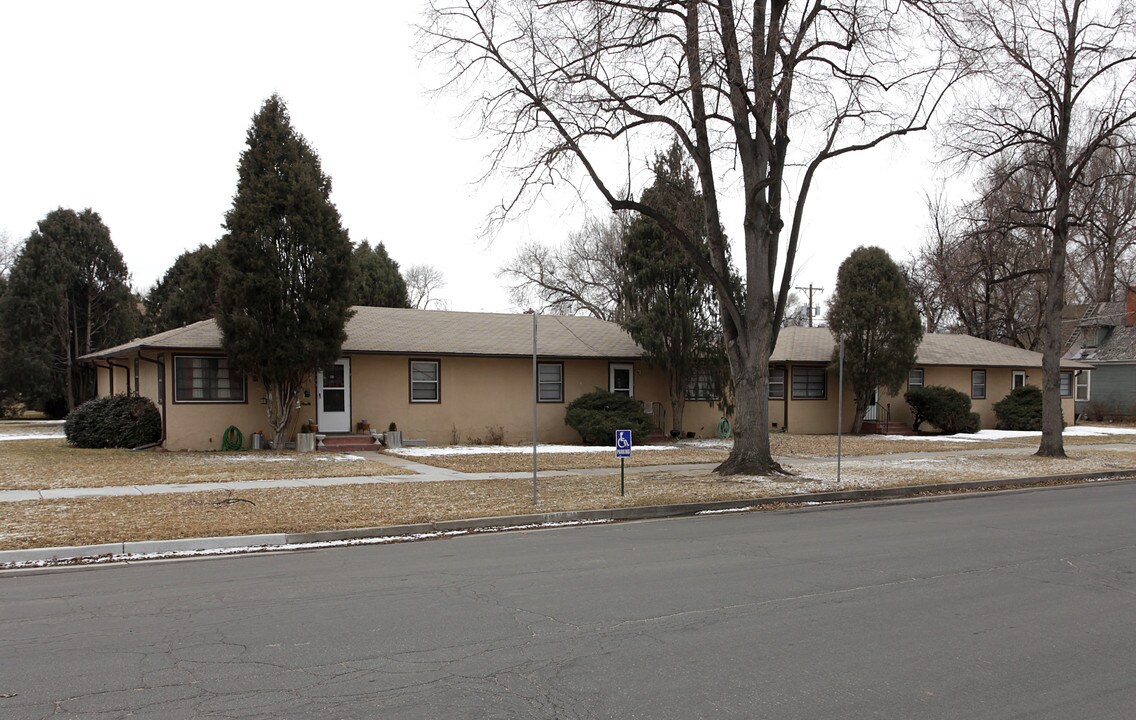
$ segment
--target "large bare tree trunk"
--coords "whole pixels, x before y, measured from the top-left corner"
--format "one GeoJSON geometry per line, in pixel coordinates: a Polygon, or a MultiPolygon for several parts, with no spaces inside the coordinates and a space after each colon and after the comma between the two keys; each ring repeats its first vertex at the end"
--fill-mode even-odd
{"type": "MultiPolygon", "coordinates": [[[[1043,360],[1042,378],[1043,382],[1042,435],[1037,455],[1047,457],[1066,457],[1063,445],[1063,424],[1060,389],[1060,362],[1062,353],[1061,318],[1064,302],[1064,288],[1065,266],[1068,231],[1069,189],[1058,182],[1055,224],[1048,272],[1046,276],[1046,293],[1044,303],[1044,320],[1041,329],[1043,360]]],[[[1061,157],[1060,162],[1064,163],[1065,158],[1061,157]]]]}

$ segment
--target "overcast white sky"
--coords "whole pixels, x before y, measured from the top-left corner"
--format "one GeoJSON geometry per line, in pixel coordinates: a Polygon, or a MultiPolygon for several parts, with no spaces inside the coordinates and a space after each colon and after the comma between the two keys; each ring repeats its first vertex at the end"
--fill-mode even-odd
{"type": "MultiPolygon", "coordinates": [[[[607,212],[588,188],[581,199],[566,187],[487,241],[478,233],[504,191],[497,183],[480,183],[489,146],[461,124],[461,98],[434,99],[425,91],[434,81],[417,63],[412,26],[421,11],[419,1],[310,3],[254,0],[178,4],[155,2],[69,2],[10,0],[0,4],[0,200],[0,229],[22,240],[52,208],[92,208],[101,214],[141,291],[151,286],[183,251],[217,240],[236,185],[236,166],[252,116],[271,93],[279,92],[289,106],[294,126],[311,142],[333,182],[333,199],[353,240],[382,241],[401,267],[427,262],[441,269],[448,283],[439,294],[455,310],[513,311],[496,271],[526,239],[560,243],[587,212],[607,212]]],[[[822,286],[831,293],[838,264],[859,244],[883,245],[898,262],[924,238],[923,192],[937,181],[929,138],[872,151],[821,171],[809,202],[795,284],[822,286]]],[[[729,236],[741,237],[740,210],[725,216],[729,236]]]]}

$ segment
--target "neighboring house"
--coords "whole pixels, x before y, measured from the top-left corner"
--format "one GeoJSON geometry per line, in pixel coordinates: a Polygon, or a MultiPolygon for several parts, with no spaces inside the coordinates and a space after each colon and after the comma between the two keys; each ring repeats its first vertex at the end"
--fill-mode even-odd
{"type": "MultiPolygon", "coordinates": [[[[918,348],[916,364],[897,396],[880,395],[866,418],[865,433],[877,427],[894,431],[913,424],[913,415],[902,395],[910,389],[921,386],[939,385],[954,388],[971,397],[972,409],[980,414],[982,428],[995,428],[997,421],[992,406],[1022,384],[1040,385],[1043,356],[1039,353],[959,334],[925,334],[918,348]]],[[[781,330],[777,344],[772,354],[769,392],[771,429],[803,434],[836,432],[838,374],[830,365],[836,343],[828,328],[787,327],[781,330]]],[[[1079,373],[1086,372],[1092,365],[1069,360],[1062,362],[1061,389],[1063,412],[1067,423],[1072,424],[1074,419],[1073,391],[1079,373]]],[[[843,423],[845,432],[850,428],[855,413],[852,387],[844,388],[843,423]]]]}
{"type": "MultiPolygon", "coordinates": [[[[421,438],[431,445],[464,443],[502,433],[507,444],[532,440],[532,316],[524,315],[356,307],[339,362],[319,372],[302,394],[296,423],[316,422],[321,433],[352,433],[365,418],[373,430],[384,431],[394,422],[405,438],[421,438]]],[[[128,392],[152,398],[163,417],[163,445],[170,450],[219,448],[225,429],[234,424],[247,436],[267,428],[262,386],[229,369],[215,321],[207,320],[84,356],[97,368],[100,395],[128,392]]],[[[563,422],[568,402],[599,387],[643,400],[658,428],[670,428],[667,374],[646,364],[642,349],[616,324],[588,317],[544,315],[538,317],[538,439],[542,442],[579,442],[579,435],[563,422]]],[[[837,373],[829,367],[835,341],[827,328],[783,328],[771,360],[770,430],[822,435],[836,432],[837,373]]],[[[995,424],[992,406],[1016,384],[1039,382],[1042,355],[962,335],[925,335],[908,385],[949,385],[970,394],[986,428],[995,424]]],[[[720,413],[704,383],[693,381],[684,416],[684,432],[703,438],[716,434],[720,413]]],[[[900,392],[899,398],[880,398],[878,421],[910,425],[912,416],[900,392]]],[[[1090,366],[1069,360],[1062,387],[1070,388],[1066,419],[1073,419],[1071,394],[1076,371],[1090,366]]],[[[852,389],[845,387],[844,430],[850,429],[853,412],[852,389]]]]}
{"type": "MultiPolygon", "coordinates": [[[[502,432],[506,443],[529,442],[532,437],[532,316],[365,307],[355,307],[340,360],[319,373],[302,395],[296,422],[316,421],[321,433],[351,433],[364,418],[375,431],[396,423],[404,438],[420,438],[432,445],[463,443],[502,432]]],[[[217,449],[226,428],[235,424],[246,436],[267,426],[261,385],[229,370],[216,322],[208,320],[84,356],[98,368],[99,394],[136,393],[152,398],[163,414],[164,446],[170,449],[217,449]]],[[[646,365],[641,350],[618,325],[588,317],[541,315],[538,322],[538,438],[543,442],[579,442],[579,435],[563,422],[567,402],[600,387],[641,399],[663,429],[669,406],[666,375],[646,365]]],[[[709,402],[691,402],[687,407],[685,423],[688,430],[702,436],[715,431],[721,413],[709,402]]]]}
{"type": "Polygon", "coordinates": [[[1075,389],[1077,414],[1094,419],[1136,417],[1136,288],[1127,288],[1124,301],[1093,304],[1088,306],[1067,344],[1066,358],[1091,363],[1094,369],[1079,378],[1075,389]]]}

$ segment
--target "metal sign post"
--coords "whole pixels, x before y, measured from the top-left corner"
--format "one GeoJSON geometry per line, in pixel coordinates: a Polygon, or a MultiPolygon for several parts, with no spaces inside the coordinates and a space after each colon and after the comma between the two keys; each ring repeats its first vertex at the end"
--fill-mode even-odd
{"type": "Polygon", "coordinates": [[[621,498],[625,493],[625,471],[624,467],[625,459],[631,456],[632,444],[632,430],[616,430],[616,455],[620,460],[621,475],[620,490],[621,498]]]}

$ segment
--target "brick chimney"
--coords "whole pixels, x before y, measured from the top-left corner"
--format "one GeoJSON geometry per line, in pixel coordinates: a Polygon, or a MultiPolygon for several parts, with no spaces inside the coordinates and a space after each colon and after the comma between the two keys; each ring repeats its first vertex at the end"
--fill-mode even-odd
{"type": "Polygon", "coordinates": [[[1136,287],[1128,287],[1126,295],[1125,314],[1125,327],[1131,327],[1136,326],[1136,287]]]}

